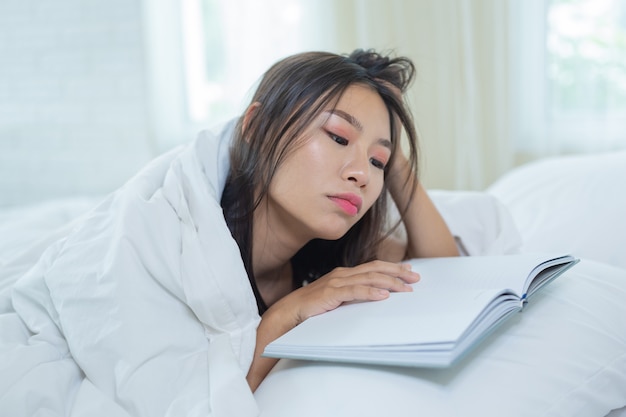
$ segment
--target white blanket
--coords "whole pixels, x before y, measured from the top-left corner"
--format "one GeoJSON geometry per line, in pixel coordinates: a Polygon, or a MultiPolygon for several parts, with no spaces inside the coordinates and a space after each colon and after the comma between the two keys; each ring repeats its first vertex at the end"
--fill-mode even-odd
{"type": "Polygon", "coordinates": [[[228,165],[228,147],[232,124],[218,134],[204,132],[189,146],[177,149],[159,158],[73,226],[72,231],[47,249],[40,261],[17,281],[11,292],[3,281],[0,304],[0,409],[3,415],[14,417],[39,415],[70,416],[245,416],[258,414],[257,406],[244,377],[252,358],[259,318],[255,300],[236,245],[224,221],[219,201],[228,165]]]}

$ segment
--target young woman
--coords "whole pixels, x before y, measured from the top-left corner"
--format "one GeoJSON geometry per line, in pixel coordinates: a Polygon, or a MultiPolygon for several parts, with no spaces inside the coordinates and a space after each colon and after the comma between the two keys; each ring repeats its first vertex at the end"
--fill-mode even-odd
{"type": "Polygon", "coordinates": [[[373,51],[358,50],[347,56],[319,52],[298,54],[278,62],[264,76],[247,110],[237,126],[231,153],[231,168],[222,199],[226,220],[240,249],[262,318],[258,328],[255,354],[247,379],[254,391],[276,361],[260,356],[266,345],[307,318],[335,308],[344,302],[359,300],[380,300],[388,297],[390,291],[410,291],[419,276],[399,261],[414,257],[458,255],[455,243],[447,227],[417,179],[416,171],[417,151],[416,136],[409,112],[403,104],[402,95],[413,78],[414,67],[408,59],[383,56],[373,51]],[[395,242],[385,229],[387,194],[388,190],[399,209],[407,238],[406,242],[395,242]],[[400,145],[401,127],[407,134],[410,157],[403,156],[400,145]]]}
{"type": "Polygon", "coordinates": [[[409,291],[419,277],[401,262],[412,257],[457,255],[456,246],[450,233],[416,176],[417,147],[414,126],[401,98],[413,76],[413,65],[405,58],[392,58],[369,51],[356,51],[348,56],[325,53],[304,53],[281,60],[266,73],[244,115],[217,131],[202,131],[196,140],[156,159],[80,219],[44,240],[50,244],[42,254],[34,249],[16,261],[16,271],[0,292],[0,409],[10,416],[33,416],[45,409],[49,415],[79,415],[136,416],[221,415],[258,416],[254,392],[276,362],[260,355],[267,344],[311,316],[324,313],[350,301],[376,301],[388,297],[390,291],[409,291]],[[389,195],[397,205],[406,240],[392,240],[386,208],[389,195]],[[400,139],[402,129],[408,138],[408,158],[401,152],[400,139]]]}

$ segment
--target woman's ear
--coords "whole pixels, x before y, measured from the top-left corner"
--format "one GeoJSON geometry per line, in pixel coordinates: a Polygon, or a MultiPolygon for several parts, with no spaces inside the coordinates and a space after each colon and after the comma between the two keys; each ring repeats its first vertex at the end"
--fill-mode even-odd
{"type": "MultiPolygon", "coordinates": [[[[248,126],[251,119],[261,105],[261,103],[256,101],[251,104],[250,105],[246,110],[243,117],[242,128],[242,134],[245,139],[246,137],[245,132],[248,126]]],[[[244,140],[248,141],[248,138],[244,140]]]]}

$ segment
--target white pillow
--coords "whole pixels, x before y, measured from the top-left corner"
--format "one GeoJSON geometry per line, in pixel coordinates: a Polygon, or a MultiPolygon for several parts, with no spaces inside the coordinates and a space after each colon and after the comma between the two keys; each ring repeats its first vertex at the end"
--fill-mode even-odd
{"type": "Polygon", "coordinates": [[[498,255],[518,252],[521,244],[521,237],[513,220],[507,208],[495,197],[485,192],[476,191],[446,190],[430,190],[429,195],[444,219],[449,229],[456,239],[462,254],[467,255],[498,255]]]}
{"type": "Polygon", "coordinates": [[[536,295],[524,311],[504,324],[456,366],[443,370],[331,364],[332,363],[281,360],[255,393],[263,414],[274,417],[365,416],[505,416],[509,417],[546,416],[588,417],[605,416],[611,410],[626,406],[626,270],[587,260],[583,260],[536,295]]]}
{"type": "Polygon", "coordinates": [[[524,251],[563,251],[582,257],[608,263],[626,268],[626,151],[609,153],[551,158],[519,167],[495,182],[487,191],[499,199],[509,210],[522,236],[524,251]]]}

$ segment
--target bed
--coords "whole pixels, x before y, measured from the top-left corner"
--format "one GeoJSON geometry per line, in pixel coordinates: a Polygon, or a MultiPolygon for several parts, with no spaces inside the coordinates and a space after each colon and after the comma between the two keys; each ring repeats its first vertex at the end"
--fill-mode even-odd
{"type": "MultiPolygon", "coordinates": [[[[450,369],[432,370],[281,360],[255,393],[255,399],[262,416],[415,416],[597,416],[626,417],[626,204],[626,151],[607,154],[552,158],[525,165],[504,176],[483,192],[435,190],[431,192],[463,251],[470,255],[508,253],[533,250],[569,252],[583,259],[578,265],[543,290],[531,307],[501,327],[459,364],[450,369]]],[[[49,243],[72,227],[72,223],[97,202],[99,198],[75,198],[0,210],[0,311],[6,311],[13,281],[31,267],[49,243]]],[[[190,404],[188,415],[197,415],[190,404]]]]}

